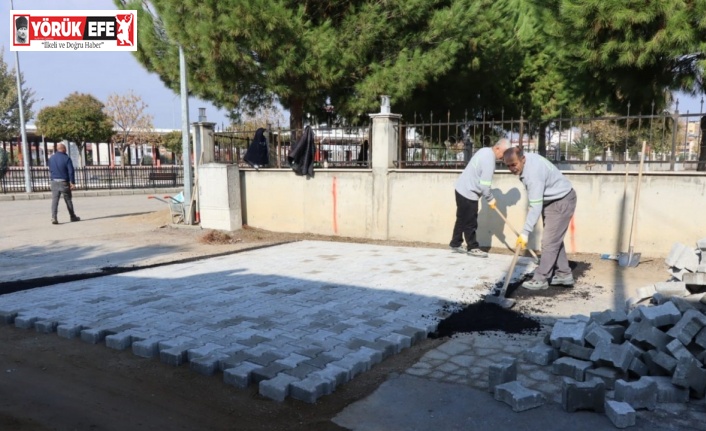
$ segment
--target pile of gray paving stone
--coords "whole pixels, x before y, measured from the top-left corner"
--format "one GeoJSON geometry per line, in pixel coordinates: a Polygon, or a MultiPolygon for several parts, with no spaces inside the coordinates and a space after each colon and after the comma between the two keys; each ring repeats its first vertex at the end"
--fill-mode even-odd
{"type": "MultiPolygon", "coordinates": [[[[706,238],[697,242],[696,250],[676,243],[666,261],[673,280],[638,289],[638,296],[628,299],[625,310],[609,310],[557,320],[545,339],[525,351],[523,357],[526,362],[552,367],[553,374],[563,376],[561,400],[565,411],[590,410],[606,414],[616,427],[623,428],[636,425],[636,409],[654,410],[659,403],[687,403],[691,398],[702,399],[706,394],[706,312],[706,238]]],[[[543,405],[545,398],[543,393],[523,387],[517,380],[517,358],[503,358],[489,368],[489,387],[496,399],[510,405],[514,411],[522,411],[543,405]]]]}

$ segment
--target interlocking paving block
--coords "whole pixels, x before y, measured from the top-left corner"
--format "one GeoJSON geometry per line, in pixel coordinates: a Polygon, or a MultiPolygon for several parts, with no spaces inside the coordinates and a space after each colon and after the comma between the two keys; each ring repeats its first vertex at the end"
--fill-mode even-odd
{"type": "Polygon", "coordinates": [[[678,322],[681,317],[681,313],[672,302],[667,302],[661,305],[652,307],[644,307],[640,308],[640,312],[643,318],[656,327],[660,327],[674,324],[678,322]]]}
{"type": "Polygon", "coordinates": [[[517,379],[517,361],[515,358],[507,357],[502,357],[497,362],[490,365],[488,373],[489,391],[493,393],[497,385],[513,381],[517,379]]]}
{"type": "Polygon", "coordinates": [[[591,378],[597,378],[603,381],[607,390],[613,390],[615,383],[618,379],[623,379],[627,378],[627,374],[615,368],[609,367],[599,367],[597,368],[587,369],[585,373],[585,379],[587,380],[591,378]]]}
{"type": "Polygon", "coordinates": [[[109,335],[107,330],[103,328],[88,328],[81,331],[80,336],[81,340],[88,343],[93,344],[97,344],[103,341],[107,335],[109,335]]]}
{"type": "Polygon", "coordinates": [[[544,404],[545,398],[542,393],[527,388],[517,381],[514,381],[502,384],[495,387],[494,398],[507,404],[511,407],[514,412],[519,412],[538,407],[544,404]]]}
{"type": "Polygon", "coordinates": [[[309,403],[315,403],[318,398],[331,393],[332,381],[318,374],[312,374],[303,379],[290,383],[290,394],[292,398],[309,403]]]}
{"type": "Polygon", "coordinates": [[[624,311],[607,309],[601,312],[590,312],[590,320],[600,325],[607,325],[627,323],[627,315],[624,311]]]}
{"type": "Polygon", "coordinates": [[[629,403],[612,400],[605,400],[605,412],[607,416],[616,428],[625,428],[635,426],[636,422],[636,411],[629,403]]]}
{"type": "Polygon", "coordinates": [[[251,382],[251,375],[254,370],[261,368],[260,365],[251,363],[246,361],[233,368],[229,368],[223,371],[224,382],[239,388],[246,388],[251,382]]]}
{"type": "Polygon", "coordinates": [[[188,358],[187,353],[189,349],[197,347],[192,343],[190,344],[186,344],[160,350],[159,355],[160,361],[169,365],[178,366],[186,362],[188,358]]]}
{"type": "Polygon", "coordinates": [[[260,395],[273,400],[282,402],[289,395],[290,389],[290,385],[300,380],[290,375],[280,373],[273,378],[260,381],[259,386],[259,391],[260,395]]]}
{"type": "Polygon", "coordinates": [[[603,325],[603,329],[610,333],[613,338],[613,342],[619,344],[623,342],[625,338],[626,326],[628,323],[626,317],[625,324],[617,324],[603,325]]]}
{"type": "MultiPolygon", "coordinates": [[[[523,351],[523,357],[526,362],[545,366],[550,364],[559,357],[557,349],[542,342],[539,342],[523,351]]],[[[571,343],[569,339],[561,341],[564,342],[571,343]]]]}
{"type": "Polygon", "coordinates": [[[610,343],[614,342],[612,334],[599,325],[595,325],[589,330],[587,327],[587,331],[584,337],[584,339],[594,347],[601,341],[606,341],[610,343]]]}
{"type": "Polygon", "coordinates": [[[635,375],[640,376],[645,376],[649,374],[649,367],[641,360],[636,356],[631,362],[628,371],[635,375]]]}
{"type": "Polygon", "coordinates": [[[132,350],[133,354],[146,358],[151,358],[159,356],[159,344],[163,339],[160,337],[156,337],[154,338],[148,338],[144,340],[133,342],[132,346],[132,350]]]}
{"type": "Polygon", "coordinates": [[[550,336],[550,342],[553,348],[560,348],[562,340],[566,339],[580,345],[583,345],[583,336],[587,323],[583,321],[572,319],[558,319],[552,329],[550,336]]]}
{"type": "Polygon", "coordinates": [[[80,334],[83,329],[82,325],[76,324],[60,324],[57,328],[57,335],[60,337],[69,339],[78,338],[80,334]]]}
{"type": "Polygon", "coordinates": [[[562,385],[562,406],[565,411],[570,412],[574,412],[580,410],[589,410],[601,413],[604,411],[605,395],[606,390],[605,383],[601,380],[596,378],[590,379],[584,382],[578,382],[570,378],[564,377],[562,385]]]}
{"type": "Polygon", "coordinates": [[[32,329],[36,321],[40,320],[40,317],[32,315],[17,314],[19,315],[15,316],[14,323],[15,327],[23,329],[32,329]]]}
{"type": "Polygon", "coordinates": [[[696,244],[698,249],[699,248],[702,251],[706,251],[706,238],[701,238],[703,239],[698,240],[696,244]]]}
{"type": "Polygon", "coordinates": [[[689,248],[683,244],[679,243],[674,243],[668,255],[665,259],[665,264],[671,267],[675,267],[684,249],[689,248]]]}
{"type": "Polygon", "coordinates": [[[258,383],[264,380],[272,379],[281,372],[291,368],[279,363],[274,362],[266,366],[253,370],[251,375],[251,379],[253,383],[258,383]]]}
{"type": "Polygon", "coordinates": [[[677,268],[684,269],[693,272],[695,271],[699,264],[699,257],[697,254],[695,249],[687,247],[684,247],[678,257],[677,262],[673,266],[677,268]]]}
{"type": "Polygon", "coordinates": [[[189,360],[189,365],[190,369],[200,374],[205,375],[212,375],[219,370],[219,361],[227,357],[224,353],[213,352],[206,355],[193,358],[189,360]]]}
{"type": "Polygon", "coordinates": [[[49,320],[40,320],[35,323],[35,330],[40,333],[44,333],[47,334],[55,332],[58,326],[58,322],[49,320]]]}
{"type": "Polygon", "coordinates": [[[655,287],[656,293],[659,293],[664,296],[669,297],[675,296],[678,297],[683,297],[689,295],[690,292],[687,290],[685,282],[656,282],[655,287]]]}
{"type": "Polygon", "coordinates": [[[677,297],[671,297],[669,301],[673,302],[682,314],[691,309],[702,308],[699,302],[700,296],[689,295],[691,296],[685,298],[677,297]]]}
{"type": "Polygon", "coordinates": [[[702,265],[697,266],[696,272],[692,273],[684,273],[683,278],[684,283],[690,286],[706,286],[706,265],[702,265]]]}
{"type": "Polygon", "coordinates": [[[688,359],[695,359],[694,355],[678,340],[675,339],[666,346],[667,351],[675,358],[679,360],[683,358],[688,359]]]}
{"type": "Polygon", "coordinates": [[[672,383],[672,378],[665,376],[650,376],[645,378],[655,381],[657,388],[657,403],[687,403],[689,400],[689,389],[687,388],[677,386],[672,383]]]}
{"type": "Polygon", "coordinates": [[[694,358],[682,357],[678,359],[676,368],[672,377],[672,383],[679,386],[691,389],[697,398],[703,398],[706,393],[706,370],[703,369],[700,362],[694,358]]]}
{"type": "Polygon", "coordinates": [[[600,366],[605,363],[610,364],[624,372],[628,370],[633,359],[638,356],[641,352],[638,348],[627,341],[619,345],[617,345],[604,341],[599,342],[591,356],[591,361],[598,362],[600,366]]]}
{"type": "Polygon", "coordinates": [[[706,327],[700,330],[697,334],[694,339],[694,343],[703,348],[706,348],[706,327]]]}
{"type": "Polygon", "coordinates": [[[590,357],[594,350],[594,348],[590,347],[581,346],[574,343],[566,339],[561,341],[561,346],[559,351],[564,354],[571,357],[582,360],[590,360],[590,357]]]}
{"type": "Polygon", "coordinates": [[[636,288],[636,293],[635,297],[638,299],[638,302],[645,299],[650,298],[656,293],[656,289],[654,284],[649,285],[643,286],[637,289],[636,288]]]}
{"type": "Polygon", "coordinates": [[[105,341],[107,347],[118,350],[123,350],[127,349],[131,346],[132,342],[132,335],[126,331],[122,333],[114,334],[106,336],[105,341]]]}
{"type": "Polygon", "coordinates": [[[695,309],[691,309],[684,312],[684,313],[679,321],[671,328],[667,331],[667,335],[677,339],[684,345],[688,345],[699,331],[706,326],[706,315],[695,309]]]}
{"type": "Polygon", "coordinates": [[[677,365],[677,360],[673,357],[665,352],[654,350],[649,350],[643,356],[643,360],[650,370],[652,375],[672,375],[677,365]]]}
{"type": "Polygon", "coordinates": [[[673,337],[653,326],[650,322],[644,320],[642,321],[632,323],[626,332],[626,336],[630,335],[630,340],[634,343],[642,346],[646,348],[655,348],[662,351],[666,351],[668,344],[673,341],[673,337]]]}
{"type": "Polygon", "coordinates": [[[617,380],[615,384],[615,392],[614,397],[616,401],[621,401],[629,403],[636,410],[640,409],[655,410],[657,401],[657,386],[656,382],[648,377],[643,377],[639,380],[630,382],[623,380],[617,380]]]}
{"type": "Polygon", "coordinates": [[[18,312],[13,310],[0,310],[0,324],[3,324],[10,325],[14,323],[14,321],[18,314],[18,312]]]}
{"type": "Polygon", "coordinates": [[[578,381],[584,381],[585,371],[593,367],[593,363],[589,361],[585,361],[569,357],[563,357],[556,360],[552,365],[552,373],[557,375],[570,377],[578,381]]]}

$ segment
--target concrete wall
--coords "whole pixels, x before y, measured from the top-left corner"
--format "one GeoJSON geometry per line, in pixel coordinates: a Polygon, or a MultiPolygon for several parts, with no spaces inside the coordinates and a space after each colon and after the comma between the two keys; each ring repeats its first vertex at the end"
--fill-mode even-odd
{"type": "MultiPolygon", "coordinates": [[[[369,170],[317,170],[314,178],[297,177],[291,170],[244,170],[240,171],[244,224],[273,231],[322,234],[364,238],[373,238],[374,197],[384,191],[374,190],[373,172],[369,170]]],[[[685,174],[643,173],[635,236],[635,251],[647,256],[665,257],[675,241],[692,246],[697,240],[706,236],[706,175],[692,173],[685,174]]],[[[435,170],[389,170],[386,183],[388,199],[386,212],[387,238],[402,241],[418,241],[442,244],[448,243],[455,218],[454,182],[461,171],[435,170]]],[[[566,172],[578,195],[577,210],[565,242],[569,252],[608,253],[627,252],[637,174],[632,174],[627,178],[621,173],[566,172]]],[[[526,209],[526,192],[518,178],[505,171],[497,171],[493,183],[494,193],[498,201],[498,207],[518,231],[523,226],[526,209]]],[[[478,237],[483,246],[514,246],[515,235],[503,225],[502,219],[483,204],[480,208],[478,237]]],[[[530,237],[530,247],[538,250],[541,229],[539,225],[530,237]]]]}
{"type": "Polygon", "coordinates": [[[314,178],[296,176],[292,170],[262,169],[258,171],[243,169],[241,173],[241,192],[243,207],[243,222],[250,226],[278,232],[313,233],[317,234],[367,238],[371,236],[372,226],[373,177],[370,171],[348,170],[344,171],[326,170],[316,170],[314,178]]]}

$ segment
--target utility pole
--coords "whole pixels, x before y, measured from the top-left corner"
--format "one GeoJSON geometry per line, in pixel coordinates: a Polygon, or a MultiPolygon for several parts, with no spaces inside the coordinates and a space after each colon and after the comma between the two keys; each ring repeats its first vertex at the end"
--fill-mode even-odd
{"type": "MultiPolygon", "coordinates": [[[[29,161],[31,156],[29,152],[26,131],[24,116],[24,110],[22,96],[21,75],[20,70],[19,55],[18,51],[15,51],[17,91],[20,121],[20,125],[22,144],[22,148],[24,171],[26,193],[32,193],[32,188],[31,175],[29,161]]],[[[13,0],[10,0],[11,6],[11,10],[14,10],[14,5],[13,0]]]]}
{"type": "MultiPolygon", "coordinates": [[[[191,206],[192,198],[192,172],[191,161],[190,138],[190,129],[188,106],[188,97],[187,80],[186,65],[184,53],[182,46],[180,44],[179,49],[180,71],[180,80],[182,119],[182,135],[184,191],[183,190],[184,202],[187,210],[185,223],[189,226],[192,222],[192,210],[191,206]]],[[[199,163],[196,159],[194,163],[199,163]]]]}

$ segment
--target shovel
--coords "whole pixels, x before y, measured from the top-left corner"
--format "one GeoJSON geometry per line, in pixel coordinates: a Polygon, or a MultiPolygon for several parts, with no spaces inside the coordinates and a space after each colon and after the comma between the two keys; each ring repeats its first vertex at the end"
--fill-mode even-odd
{"type": "MultiPolygon", "coordinates": [[[[518,232],[497,207],[494,209],[504,222],[510,229],[513,233],[519,237],[520,235],[518,232]]],[[[533,250],[528,248],[529,252],[533,256],[535,264],[539,264],[540,261],[539,258],[533,250]]]]}
{"type": "Polygon", "coordinates": [[[619,253],[618,260],[619,266],[624,267],[637,267],[640,261],[641,253],[634,253],[634,237],[636,229],[637,215],[637,211],[640,193],[642,172],[643,172],[644,159],[644,155],[646,148],[646,141],[643,141],[637,182],[637,186],[634,201],[631,229],[630,232],[628,253],[619,253]]]}
{"type": "Polygon", "coordinates": [[[516,248],[511,264],[501,289],[496,288],[490,293],[485,296],[485,302],[497,305],[504,309],[511,309],[515,304],[515,300],[511,299],[505,297],[506,292],[516,264],[518,259],[519,254],[522,247],[518,245],[516,248]]]}

